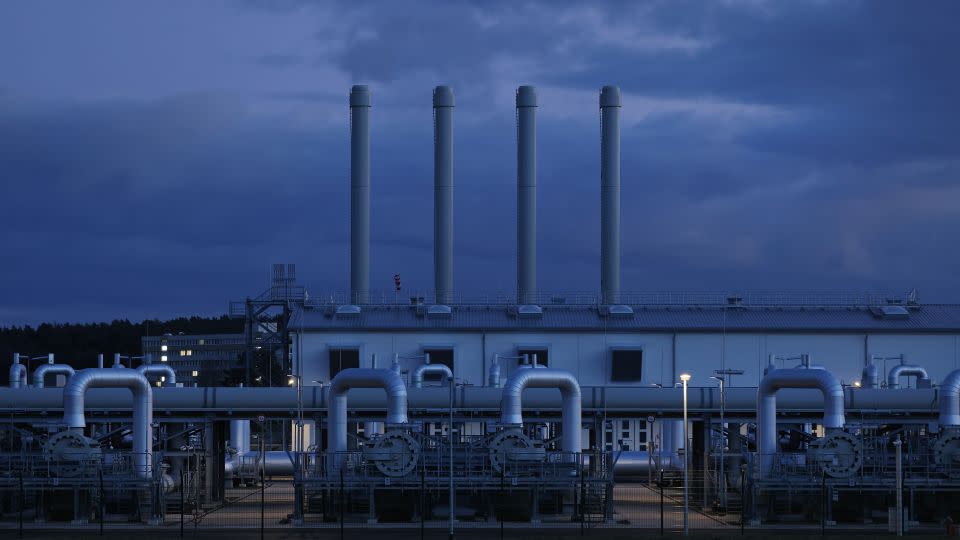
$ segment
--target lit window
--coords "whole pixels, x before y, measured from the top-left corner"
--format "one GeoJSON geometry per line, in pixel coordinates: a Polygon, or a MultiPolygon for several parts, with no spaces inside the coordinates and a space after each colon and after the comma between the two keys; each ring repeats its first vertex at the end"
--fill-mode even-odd
{"type": "Polygon", "coordinates": [[[192,376],[195,377],[196,377],[200,374],[199,373],[197,370],[193,370],[192,372],[192,376]]]}
{"type": "Polygon", "coordinates": [[[190,349],[186,350],[186,354],[187,356],[191,356],[192,354],[192,350],[188,350],[190,349]]]}
{"type": "Polygon", "coordinates": [[[161,382],[165,382],[166,381],[166,377],[165,376],[161,376],[161,382]]]}
{"type": "Polygon", "coordinates": [[[161,350],[162,352],[166,352],[168,350],[168,346],[165,344],[163,345],[161,345],[161,350]]]}
{"type": "Polygon", "coordinates": [[[186,351],[184,350],[180,350],[179,352],[180,356],[184,356],[186,355],[186,351]]]}
{"type": "Polygon", "coordinates": [[[199,345],[203,345],[205,344],[205,340],[203,339],[199,339],[198,342],[199,345]]]}
{"type": "Polygon", "coordinates": [[[161,355],[161,362],[167,362],[168,360],[168,356],[166,355],[161,355]]]}

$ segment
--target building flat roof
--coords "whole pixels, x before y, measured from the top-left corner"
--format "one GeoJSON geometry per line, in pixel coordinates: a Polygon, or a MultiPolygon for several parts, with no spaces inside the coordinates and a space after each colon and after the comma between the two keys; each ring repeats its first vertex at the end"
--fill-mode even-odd
{"type": "Polygon", "coordinates": [[[297,309],[289,325],[292,332],[307,331],[552,331],[611,332],[790,332],[951,333],[960,332],[960,304],[903,305],[896,314],[885,313],[877,306],[790,307],[764,306],[654,306],[632,305],[633,315],[606,315],[602,306],[542,305],[542,315],[518,313],[516,306],[492,305],[475,305],[451,306],[449,313],[438,314],[429,310],[429,306],[385,305],[363,305],[358,313],[337,312],[336,306],[297,309]]]}

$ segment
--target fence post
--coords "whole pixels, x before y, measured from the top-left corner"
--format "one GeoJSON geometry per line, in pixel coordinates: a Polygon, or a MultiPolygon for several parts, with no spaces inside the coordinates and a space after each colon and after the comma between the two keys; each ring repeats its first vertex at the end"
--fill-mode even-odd
{"type": "Polygon", "coordinates": [[[663,476],[663,472],[662,467],[659,473],[659,479],[658,486],[659,484],[660,507],[660,535],[663,536],[664,534],[664,499],[663,476]]]}
{"type": "Polygon", "coordinates": [[[99,535],[103,536],[104,531],[105,511],[104,489],[102,468],[98,469],[99,491],[99,508],[100,512],[99,521],[99,535]]]}
{"type": "Polygon", "coordinates": [[[741,536],[745,535],[745,519],[746,505],[745,492],[746,494],[745,485],[745,472],[746,470],[745,465],[741,465],[740,476],[740,487],[741,505],[740,514],[741,512],[740,523],[741,536]]]}
{"type": "Polygon", "coordinates": [[[339,493],[340,535],[340,540],[344,540],[344,521],[345,517],[344,500],[344,478],[343,467],[341,466],[339,470],[340,481],[339,488],[339,493]]]}
{"type": "Polygon", "coordinates": [[[19,476],[19,513],[18,534],[18,538],[23,538],[23,515],[25,494],[24,493],[23,473],[21,469],[19,476]]]}
{"type": "Polygon", "coordinates": [[[421,475],[420,494],[420,539],[424,540],[425,530],[425,470],[423,465],[421,463],[420,477],[421,475]]]}
{"type": "Polygon", "coordinates": [[[265,455],[261,450],[260,461],[261,459],[260,476],[261,489],[260,506],[261,513],[260,520],[260,538],[263,540],[265,531],[265,455]]]}
{"type": "Polygon", "coordinates": [[[182,468],[180,471],[180,536],[181,540],[184,536],[184,524],[185,502],[185,473],[182,468]]]}
{"type": "Polygon", "coordinates": [[[505,475],[505,471],[506,463],[504,462],[501,466],[501,472],[499,498],[496,511],[498,512],[498,519],[500,527],[500,539],[502,540],[504,536],[503,503],[505,495],[504,491],[505,475]]]}
{"type": "Polygon", "coordinates": [[[821,473],[821,536],[825,536],[826,518],[827,499],[826,498],[825,469],[821,473]]]}
{"type": "Polygon", "coordinates": [[[586,507],[585,477],[582,470],[580,473],[581,478],[580,495],[580,531],[582,537],[585,533],[586,507]]]}

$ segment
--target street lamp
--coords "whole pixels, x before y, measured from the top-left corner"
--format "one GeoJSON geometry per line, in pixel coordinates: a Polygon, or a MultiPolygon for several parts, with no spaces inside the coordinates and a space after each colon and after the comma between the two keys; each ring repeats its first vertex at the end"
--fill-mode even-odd
{"type": "Polygon", "coordinates": [[[683,426],[684,448],[684,464],[683,468],[684,474],[684,502],[683,525],[683,535],[689,536],[689,525],[688,521],[689,509],[689,480],[688,476],[689,446],[688,429],[687,425],[688,421],[688,410],[687,387],[692,375],[688,373],[682,373],[680,377],[683,387],[683,426]]]}

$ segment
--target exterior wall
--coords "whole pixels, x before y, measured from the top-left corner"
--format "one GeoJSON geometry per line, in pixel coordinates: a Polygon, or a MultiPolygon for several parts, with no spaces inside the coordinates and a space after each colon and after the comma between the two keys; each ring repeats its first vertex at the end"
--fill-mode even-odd
{"type": "MultiPolygon", "coordinates": [[[[746,372],[727,383],[732,386],[757,386],[770,354],[786,356],[809,354],[812,363],[825,366],[847,383],[859,380],[864,361],[872,354],[891,356],[905,354],[908,362],[925,366],[935,382],[941,380],[952,370],[960,366],[960,338],[953,334],[863,334],[691,333],[665,334],[583,332],[551,332],[537,333],[515,332],[370,332],[346,333],[306,332],[299,343],[303,349],[303,378],[306,385],[329,381],[328,351],[329,347],[356,347],[360,349],[361,366],[370,367],[372,354],[376,354],[378,367],[389,367],[394,355],[419,356],[426,347],[454,347],[454,377],[468,384],[485,385],[487,370],[495,355],[514,356],[518,348],[545,347],[549,350],[549,366],[572,371],[583,386],[673,384],[682,370],[693,374],[692,386],[714,386],[716,382],[707,378],[717,369],[741,369],[746,372]],[[638,347],[644,350],[642,380],[636,383],[611,383],[610,349],[618,347],[638,347]]],[[[506,379],[516,368],[517,360],[501,360],[501,376],[506,379]]],[[[402,371],[409,371],[421,361],[416,359],[401,359],[402,371]]],[[[891,360],[877,365],[885,374],[897,361],[891,360]]],[[[798,361],[778,361],[778,367],[793,367],[798,361]]]]}

